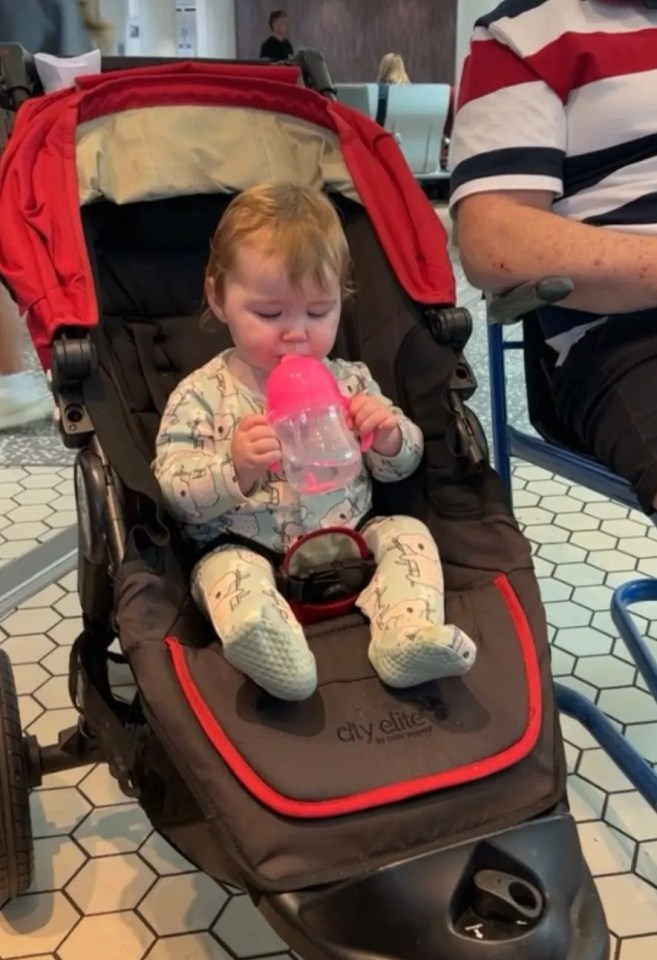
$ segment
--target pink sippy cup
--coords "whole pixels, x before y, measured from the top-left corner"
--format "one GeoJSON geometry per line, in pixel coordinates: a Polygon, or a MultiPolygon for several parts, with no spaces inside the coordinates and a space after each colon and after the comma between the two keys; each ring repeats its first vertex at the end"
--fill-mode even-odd
{"type": "MultiPolygon", "coordinates": [[[[349,399],[342,394],[332,373],[322,362],[307,356],[287,355],[270,374],[267,386],[267,415],[280,441],[282,454],[282,467],[289,482],[298,493],[306,495],[330,492],[347,487],[358,475],[362,462],[361,451],[366,451],[371,445],[373,438],[371,434],[361,439],[360,446],[347,421],[349,399]]],[[[281,469],[277,463],[272,469],[281,469]]]]}

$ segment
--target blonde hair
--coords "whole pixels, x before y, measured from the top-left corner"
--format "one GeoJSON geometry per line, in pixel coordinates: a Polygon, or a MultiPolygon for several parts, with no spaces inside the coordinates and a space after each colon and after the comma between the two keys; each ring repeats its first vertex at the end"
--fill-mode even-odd
{"type": "Polygon", "coordinates": [[[211,254],[206,270],[206,278],[210,283],[216,300],[220,302],[223,296],[226,277],[234,268],[238,250],[245,245],[251,245],[266,256],[279,258],[292,284],[297,287],[310,277],[322,290],[326,287],[328,275],[333,274],[339,281],[343,296],[348,295],[351,264],[348,245],[337,211],[327,197],[318,190],[290,183],[265,183],[243,191],[231,201],[220,220],[211,242],[211,254]]]}
{"type": "Polygon", "coordinates": [[[102,54],[108,54],[113,44],[114,29],[112,24],[102,19],[99,12],[98,0],[77,0],[83,24],[92,41],[100,50],[102,54]]]}
{"type": "Polygon", "coordinates": [[[400,54],[392,53],[387,53],[382,58],[379,67],[377,78],[377,82],[382,82],[394,84],[408,84],[411,82],[406,70],[403,59],[400,54]]]}

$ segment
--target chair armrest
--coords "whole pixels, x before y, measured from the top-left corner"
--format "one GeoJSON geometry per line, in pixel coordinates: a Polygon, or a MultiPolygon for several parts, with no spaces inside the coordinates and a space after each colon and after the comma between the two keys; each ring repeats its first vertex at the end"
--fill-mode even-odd
{"type": "Polygon", "coordinates": [[[566,277],[553,276],[539,281],[530,281],[513,288],[501,294],[491,296],[488,300],[487,319],[488,324],[508,325],[516,322],[545,304],[554,304],[563,300],[571,294],[574,288],[573,281],[566,277]]]}

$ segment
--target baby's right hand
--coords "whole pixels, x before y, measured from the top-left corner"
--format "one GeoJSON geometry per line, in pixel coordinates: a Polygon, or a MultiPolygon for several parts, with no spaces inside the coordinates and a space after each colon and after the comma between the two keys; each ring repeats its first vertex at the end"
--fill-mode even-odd
{"type": "Polygon", "coordinates": [[[281,452],[279,441],[266,415],[247,415],[240,422],[232,439],[231,454],[236,475],[241,489],[245,496],[249,494],[251,490],[273,464],[280,460],[281,452]]]}

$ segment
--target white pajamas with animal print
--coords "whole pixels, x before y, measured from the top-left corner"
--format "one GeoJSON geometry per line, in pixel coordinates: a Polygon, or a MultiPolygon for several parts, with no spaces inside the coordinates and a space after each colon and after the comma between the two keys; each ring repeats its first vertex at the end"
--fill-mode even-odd
{"type": "MultiPolygon", "coordinates": [[[[232,467],[231,446],[235,429],[244,415],[264,413],[265,400],[233,377],[228,365],[230,351],[225,351],[181,382],[169,399],[157,436],[154,469],[169,511],[181,522],[185,535],[203,547],[223,535],[235,534],[282,555],[299,536],[330,525],[356,528],[371,509],[372,477],[390,483],[412,474],[420,463],[424,445],[420,430],[398,409],[403,440],[400,454],[389,459],[369,450],[363,457],[363,469],[350,486],[338,492],[300,497],[281,473],[270,471],[247,497],[240,490],[232,467]]],[[[443,577],[437,548],[426,526],[411,517],[373,518],[361,531],[378,564],[375,575],[356,603],[371,622],[370,660],[382,680],[392,686],[408,686],[442,676],[466,672],[475,660],[474,644],[456,627],[445,627],[443,577]]],[[[275,696],[285,699],[304,699],[314,691],[317,681],[315,663],[301,628],[284,598],[277,592],[273,567],[262,555],[243,546],[227,544],[211,550],[197,564],[192,574],[192,594],[210,619],[223,644],[226,659],[275,696]]],[[[365,364],[326,360],[345,396],[364,392],[383,399],[365,364]]]]}

